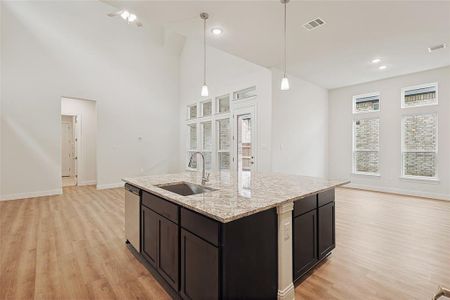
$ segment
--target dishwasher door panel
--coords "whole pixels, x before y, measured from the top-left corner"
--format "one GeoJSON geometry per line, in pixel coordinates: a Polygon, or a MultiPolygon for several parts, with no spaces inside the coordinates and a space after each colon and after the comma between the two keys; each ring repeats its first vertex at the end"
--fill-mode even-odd
{"type": "Polygon", "coordinates": [[[125,237],[138,252],[140,252],[140,199],[139,195],[137,195],[129,191],[126,191],[125,196],[125,237]]]}

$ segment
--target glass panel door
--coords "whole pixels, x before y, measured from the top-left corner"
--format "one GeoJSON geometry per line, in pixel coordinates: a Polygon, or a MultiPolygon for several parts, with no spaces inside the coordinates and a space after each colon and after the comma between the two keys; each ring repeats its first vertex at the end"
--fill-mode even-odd
{"type": "Polygon", "coordinates": [[[251,183],[251,172],[255,169],[256,129],[255,115],[253,107],[238,108],[234,111],[235,129],[234,133],[235,135],[234,143],[235,153],[235,159],[234,168],[237,173],[240,188],[244,190],[250,189],[251,183]]]}
{"type": "Polygon", "coordinates": [[[252,146],[252,121],[251,114],[247,114],[243,115],[239,115],[237,118],[238,126],[237,147],[238,170],[245,171],[251,171],[251,166],[254,162],[253,163],[252,146]]]}

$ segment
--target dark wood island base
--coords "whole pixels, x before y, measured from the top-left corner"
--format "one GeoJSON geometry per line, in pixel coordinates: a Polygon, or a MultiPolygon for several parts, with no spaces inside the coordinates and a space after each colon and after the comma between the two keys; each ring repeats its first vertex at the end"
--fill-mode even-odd
{"type": "MultiPolygon", "coordinates": [[[[222,223],[145,191],[141,190],[140,227],[141,242],[139,254],[132,246],[128,247],[150,271],[173,298],[191,299],[276,299],[278,290],[278,222],[277,209],[273,208],[226,223],[222,223]]],[[[295,201],[292,217],[293,279],[295,283],[301,282],[315,266],[328,256],[335,246],[334,188],[295,201]]]]}

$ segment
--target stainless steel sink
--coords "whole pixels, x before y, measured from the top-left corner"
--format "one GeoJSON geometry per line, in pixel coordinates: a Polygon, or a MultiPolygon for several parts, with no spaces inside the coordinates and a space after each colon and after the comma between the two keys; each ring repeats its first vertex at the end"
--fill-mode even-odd
{"type": "Polygon", "coordinates": [[[199,194],[211,191],[215,191],[216,189],[211,188],[191,183],[185,182],[176,182],[178,183],[173,183],[157,185],[160,188],[180,195],[185,196],[193,195],[195,194],[199,194]]]}

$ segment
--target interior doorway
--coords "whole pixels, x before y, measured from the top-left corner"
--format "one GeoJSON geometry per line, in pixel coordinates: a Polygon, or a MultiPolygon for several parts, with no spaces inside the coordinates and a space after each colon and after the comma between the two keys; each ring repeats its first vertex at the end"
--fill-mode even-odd
{"type": "Polygon", "coordinates": [[[61,142],[62,140],[61,149],[61,159],[62,186],[73,186],[77,185],[77,153],[76,155],[77,148],[76,144],[77,140],[76,134],[77,118],[76,116],[68,115],[61,115],[61,142]]]}
{"type": "Polygon", "coordinates": [[[97,120],[96,101],[76,98],[62,97],[61,102],[61,187],[70,186],[97,185],[97,162],[96,158],[97,138],[97,120]]]}

